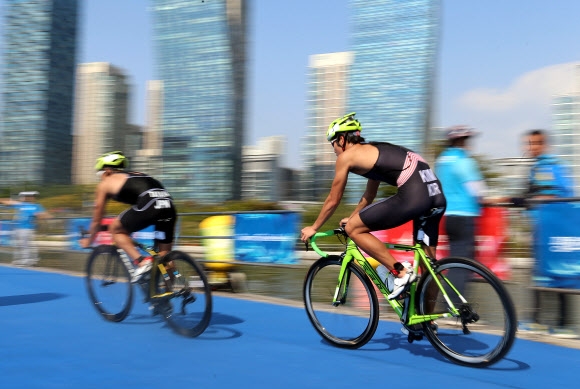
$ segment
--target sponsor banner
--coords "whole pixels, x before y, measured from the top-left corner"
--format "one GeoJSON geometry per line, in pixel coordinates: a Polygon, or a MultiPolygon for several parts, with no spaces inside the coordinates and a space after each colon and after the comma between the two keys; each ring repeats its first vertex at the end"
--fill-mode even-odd
{"type": "Polygon", "coordinates": [[[538,206],[535,213],[537,217],[534,240],[536,261],[534,269],[534,280],[537,285],[541,286],[561,288],[573,288],[580,289],[580,228],[578,224],[580,220],[580,203],[575,202],[567,203],[546,203],[538,206]]]}
{"type": "MultiPolygon", "coordinates": [[[[507,234],[507,210],[497,207],[487,207],[482,209],[482,215],[477,219],[476,230],[476,260],[485,265],[497,275],[500,279],[505,280],[509,279],[511,275],[511,270],[504,255],[503,249],[507,234]]],[[[372,232],[383,242],[413,245],[413,225],[411,221],[398,227],[392,229],[372,232]]],[[[449,256],[449,251],[448,238],[445,231],[445,215],[440,223],[439,240],[437,251],[437,258],[442,259],[449,256]]],[[[391,250],[392,255],[399,261],[408,261],[412,263],[414,258],[412,252],[408,252],[391,250]]]]}
{"type": "Polygon", "coordinates": [[[235,214],[234,236],[235,258],[240,261],[257,262],[265,262],[283,264],[292,264],[297,263],[298,259],[295,251],[298,234],[300,218],[298,213],[278,213],[274,214],[235,214]]]}

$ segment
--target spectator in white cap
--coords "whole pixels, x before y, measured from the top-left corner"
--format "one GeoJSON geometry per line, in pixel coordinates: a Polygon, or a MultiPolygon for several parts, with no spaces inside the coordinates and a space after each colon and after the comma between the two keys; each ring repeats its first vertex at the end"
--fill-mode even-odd
{"type": "Polygon", "coordinates": [[[484,202],[484,195],[487,189],[476,160],[469,154],[468,141],[478,133],[472,128],[465,125],[459,125],[447,129],[448,146],[438,157],[435,164],[436,174],[439,178],[448,202],[445,214],[445,228],[449,242],[449,255],[455,257],[463,257],[475,259],[475,233],[476,219],[481,213],[481,206],[484,202]]]}
{"type": "Polygon", "coordinates": [[[19,266],[33,266],[39,262],[38,250],[35,244],[35,236],[38,218],[44,218],[48,216],[43,206],[35,201],[39,193],[35,191],[27,191],[25,192],[20,192],[18,196],[19,200],[5,199],[0,199],[0,203],[8,206],[14,209],[14,216],[12,226],[12,244],[14,245],[13,258],[13,264],[19,266]]]}

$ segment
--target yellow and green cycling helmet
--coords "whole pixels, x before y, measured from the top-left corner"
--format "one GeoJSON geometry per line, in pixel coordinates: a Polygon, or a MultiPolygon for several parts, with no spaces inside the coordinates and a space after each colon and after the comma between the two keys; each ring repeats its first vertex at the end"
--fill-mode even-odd
{"type": "Polygon", "coordinates": [[[95,168],[98,172],[106,167],[110,167],[116,169],[125,169],[128,165],[128,160],[121,151],[115,151],[109,152],[104,154],[97,158],[95,168]]]}
{"type": "Polygon", "coordinates": [[[329,126],[326,136],[328,141],[332,141],[339,133],[344,132],[362,131],[362,127],[359,121],[353,117],[357,113],[353,112],[343,116],[333,121],[329,126]]]}

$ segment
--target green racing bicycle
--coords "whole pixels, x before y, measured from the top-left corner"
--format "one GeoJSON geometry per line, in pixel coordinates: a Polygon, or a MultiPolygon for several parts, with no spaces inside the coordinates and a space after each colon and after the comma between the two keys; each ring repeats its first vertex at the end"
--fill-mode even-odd
{"type": "Polygon", "coordinates": [[[390,292],[371,264],[343,229],[339,228],[315,234],[310,241],[311,246],[321,257],[310,268],[305,278],[303,294],[307,315],[317,332],[326,340],[335,346],[354,349],[365,345],[374,335],[378,325],[380,313],[377,291],[383,295],[401,323],[409,343],[427,337],[433,347],[445,357],[458,364],[476,367],[486,367],[499,361],[508,353],[514,342],[517,325],[516,313],[513,302],[503,283],[486,267],[471,259],[454,257],[437,260],[428,257],[420,242],[413,245],[385,243],[388,249],[414,253],[414,272],[419,275],[398,298],[388,300],[390,292]],[[330,255],[319,248],[316,242],[318,238],[337,236],[346,247],[341,255],[330,255]]]}

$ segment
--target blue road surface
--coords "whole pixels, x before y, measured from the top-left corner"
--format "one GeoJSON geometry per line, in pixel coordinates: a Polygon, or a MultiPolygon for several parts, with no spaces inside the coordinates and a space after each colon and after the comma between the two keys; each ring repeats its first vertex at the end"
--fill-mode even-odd
{"type": "Polygon", "coordinates": [[[90,304],[82,277],[0,265],[0,388],[124,388],[310,388],[362,388],[366,386],[406,388],[422,386],[465,388],[550,388],[573,384],[578,374],[575,369],[580,365],[580,350],[518,339],[506,359],[489,368],[479,369],[458,366],[441,357],[426,340],[409,344],[397,323],[381,322],[373,340],[359,350],[338,349],[324,342],[312,328],[302,307],[285,306],[225,296],[214,296],[214,314],[209,329],[197,339],[185,338],[175,334],[158,318],[151,315],[138,296],[131,315],[122,323],[105,322],[90,304]]]}

